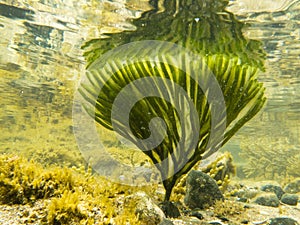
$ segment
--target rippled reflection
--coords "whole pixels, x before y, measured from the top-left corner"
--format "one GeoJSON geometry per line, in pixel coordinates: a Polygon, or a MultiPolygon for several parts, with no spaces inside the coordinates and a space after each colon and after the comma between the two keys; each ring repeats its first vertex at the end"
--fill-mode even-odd
{"type": "MultiPolygon", "coordinates": [[[[0,139],[2,151],[20,151],[24,146],[29,149],[38,146],[46,151],[62,146],[67,151],[73,151],[77,149],[72,133],[71,108],[73,93],[84,70],[85,64],[82,54],[81,46],[88,40],[101,37],[106,38],[106,33],[119,32],[136,29],[131,25],[130,20],[138,17],[150,7],[147,0],[83,1],[62,1],[56,0],[34,1],[7,1],[0,3],[0,95],[1,99],[0,118],[0,125],[3,133],[0,139]]],[[[230,2],[229,10],[238,15],[239,19],[247,22],[250,26],[244,31],[245,35],[253,39],[262,40],[267,54],[267,69],[265,73],[260,75],[260,79],[265,83],[268,100],[267,104],[263,111],[243,129],[239,133],[238,137],[228,144],[228,148],[232,148],[250,134],[253,142],[259,136],[267,136],[266,140],[272,141],[274,137],[283,137],[294,146],[299,146],[300,138],[300,90],[300,0],[291,0],[263,1],[238,0],[230,2]]]]}

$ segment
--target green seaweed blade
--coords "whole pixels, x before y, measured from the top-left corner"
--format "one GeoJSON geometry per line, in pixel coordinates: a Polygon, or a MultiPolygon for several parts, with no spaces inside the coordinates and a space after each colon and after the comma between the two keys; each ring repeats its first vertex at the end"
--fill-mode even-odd
{"type": "MultiPolygon", "coordinates": [[[[95,39],[88,42],[83,46],[88,69],[104,54],[114,48],[128,43],[145,40],[155,40],[175,43],[186,48],[195,53],[201,55],[203,62],[199,62],[199,71],[205,72],[201,66],[205,64],[214,75],[222,91],[226,107],[220,114],[226,116],[226,130],[218,136],[211,137],[211,105],[208,101],[206,95],[211,89],[202,90],[197,83],[204,82],[202,77],[191,77],[189,73],[189,62],[184,58],[179,58],[186,71],[180,69],[167,63],[155,63],[145,59],[138,62],[133,62],[129,59],[122,62],[117,60],[106,62],[106,66],[97,70],[92,70],[89,79],[89,85],[81,86],[81,93],[88,103],[85,107],[91,116],[95,116],[97,122],[107,128],[113,130],[113,122],[119,126],[116,132],[136,144],[145,154],[149,156],[160,172],[166,192],[165,200],[169,200],[173,187],[181,176],[185,174],[203,158],[209,156],[223,145],[247,122],[256,115],[263,106],[266,100],[264,96],[264,87],[257,79],[258,70],[264,71],[264,64],[265,54],[259,41],[246,39],[243,35],[242,31],[244,24],[238,21],[232,13],[226,11],[227,1],[221,0],[217,1],[201,0],[165,1],[164,3],[165,11],[156,13],[155,1],[152,2],[154,9],[143,14],[141,18],[131,22],[136,26],[135,32],[129,31],[116,34],[109,34],[107,39],[95,39]],[[150,92],[155,90],[162,95],[144,98],[136,103],[130,112],[129,117],[130,133],[126,123],[111,120],[115,100],[123,88],[137,80],[148,77],[172,81],[176,84],[173,88],[167,85],[161,87],[152,82],[147,83],[150,92]],[[166,135],[160,144],[150,150],[146,150],[147,146],[140,145],[135,139],[146,139],[151,136],[150,121],[157,117],[162,118],[166,126],[166,135]],[[193,104],[197,113],[197,118],[187,110],[187,104],[183,96],[177,96],[170,101],[164,100],[166,92],[171,96],[175,91],[176,85],[182,87],[193,104]],[[179,110],[189,122],[183,125],[179,115],[179,110]],[[200,125],[199,133],[195,136],[196,123],[200,125]],[[213,138],[212,145],[209,145],[209,138],[213,138]],[[196,145],[192,143],[196,138],[196,145]]],[[[139,86],[132,86],[134,91],[123,100],[125,106],[132,96],[141,96],[141,90],[139,86]]],[[[168,57],[168,49],[161,48],[159,55],[168,57]]],[[[158,141],[162,134],[159,125],[156,129],[158,141]]]]}

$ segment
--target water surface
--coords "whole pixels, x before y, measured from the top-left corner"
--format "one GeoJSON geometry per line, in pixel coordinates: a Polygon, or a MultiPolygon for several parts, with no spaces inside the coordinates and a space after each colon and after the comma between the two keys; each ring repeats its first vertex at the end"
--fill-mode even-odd
{"type": "MultiPolygon", "coordinates": [[[[111,33],[135,29],[130,23],[130,19],[139,17],[143,12],[151,8],[146,0],[110,1],[31,1],[0,1],[0,96],[1,100],[0,117],[1,134],[0,141],[0,152],[5,153],[21,154],[42,162],[75,165],[83,162],[72,131],[72,109],[73,95],[78,85],[81,76],[84,72],[85,64],[81,47],[85,42],[94,38],[106,37],[105,33],[111,33]]],[[[279,151],[291,158],[296,158],[295,154],[300,155],[300,115],[300,1],[263,1],[239,1],[230,1],[229,10],[234,12],[240,20],[244,21],[249,25],[243,32],[250,38],[262,41],[267,54],[266,67],[266,72],[259,74],[259,78],[264,84],[266,88],[267,103],[261,112],[241,129],[224,148],[233,152],[237,162],[247,160],[247,154],[238,154],[250,148],[261,148],[261,151],[279,151]]]]}

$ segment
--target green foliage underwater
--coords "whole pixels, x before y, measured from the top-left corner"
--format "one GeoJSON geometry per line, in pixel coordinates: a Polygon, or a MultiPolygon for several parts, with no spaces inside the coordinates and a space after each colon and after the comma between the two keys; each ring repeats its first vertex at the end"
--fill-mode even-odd
{"type": "MultiPolygon", "coordinates": [[[[130,112],[129,121],[130,127],[128,131],[126,122],[117,121],[120,128],[116,132],[138,145],[129,134],[131,132],[140,139],[147,139],[152,132],[160,133],[160,128],[150,132],[149,121],[158,116],[165,121],[167,128],[166,135],[161,144],[149,151],[143,151],[152,161],[160,172],[166,192],[165,200],[169,200],[173,188],[181,176],[185,174],[199,162],[204,153],[206,157],[214,152],[228,141],[234,134],[262,108],[266,99],[264,95],[264,87],[257,79],[257,72],[264,69],[263,63],[265,56],[260,42],[245,38],[242,31],[244,24],[238,21],[232,13],[226,11],[227,1],[210,1],[200,0],[194,1],[184,0],[182,1],[164,1],[164,11],[157,12],[157,1],[151,1],[153,9],[143,14],[141,18],[131,21],[136,27],[136,31],[130,31],[114,34],[107,34],[107,39],[95,39],[88,42],[83,46],[87,63],[87,69],[92,72],[87,75],[90,82],[81,87],[81,94],[90,105],[84,106],[90,115],[100,124],[109,129],[113,129],[112,113],[114,102],[118,95],[125,86],[143,78],[159,78],[172,81],[184,89],[196,110],[197,118],[193,117],[184,104],[180,103],[182,97],[172,96],[174,88],[153,87],[160,93],[167,91],[171,99],[171,103],[165,100],[163,94],[142,99],[136,103],[130,112]],[[202,61],[196,62],[190,62],[184,57],[177,59],[187,71],[182,71],[170,63],[174,57],[169,48],[162,45],[157,49],[158,55],[163,60],[159,62],[150,61],[147,57],[136,62],[130,60],[135,57],[139,58],[143,51],[147,52],[150,48],[141,48],[136,52],[130,49],[125,52],[118,52],[121,57],[104,63],[98,60],[102,55],[119,46],[129,43],[148,40],[154,40],[177,44],[200,56],[202,61]],[[209,82],[203,74],[207,73],[207,69],[205,64],[215,77],[223,95],[225,106],[218,114],[224,117],[216,127],[212,127],[213,113],[212,107],[223,100],[214,98],[214,102],[209,102],[207,94],[216,91],[208,85],[207,89],[202,90],[197,86],[202,82],[209,82]],[[192,77],[189,70],[192,63],[201,72],[196,77],[192,77]],[[190,124],[181,124],[178,110],[182,112],[185,117],[189,117],[190,124]],[[212,130],[218,130],[223,122],[226,128],[224,132],[214,135],[212,130]],[[199,124],[200,128],[199,135],[195,137],[195,124],[199,124]],[[185,137],[184,148],[175,149],[185,137]],[[190,145],[190,140],[196,138],[196,145],[190,145]],[[172,101],[178,101],[178,108],[172,105],[172,101]],[[213,139],[211,144],[209,139],[213,139]]],[[[138,85],[129,98],[141,96],[138,85]]],[[[144,86],[151,89],[151,84],[144,86]]],[[[124,104],[128,104],[124,98],[124,104]]],[[[122,111],[121,107],[117,110],[122,111]]]]}

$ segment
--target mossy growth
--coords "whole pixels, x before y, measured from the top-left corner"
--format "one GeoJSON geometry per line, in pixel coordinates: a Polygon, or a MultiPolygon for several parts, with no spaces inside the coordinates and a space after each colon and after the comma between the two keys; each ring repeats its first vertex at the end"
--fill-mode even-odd
{"type": "MultiPolygon", "coordinates": [[[[241,217],[241,214],[246,211],[243,204],[238,202],[226,200],[227,201],[220,200],[218,201],[216,201],[213,207],[214,214],[218,217],[222,217],[231,216],[241,217]]],[[[240,217],[239,219],[241,219],[240,217]]]]}
{"type": "Polygon", "coordinates": [[[1,165],[0,169],[1,183],[0,190],[1,194],[0,200],[2,203],[19,204],[33,203],[37,199],[47,198],[60,195],[66,190],[73,190],[75,184],[71,170],[55,167],[44,170],[40,164],[37,164],[32,161],[28,161],[23,158],[17,156],[5,155],[0,158],[1,165]]]}
{"type": "Polygon", "coordinates": [[[25,159],[14,155],[0,155],[0,202],[3,204],[29,204],[34,205],[37,200],[43,200],[47,202],[45,210],[46,212],[42,222],[46,224],[110,224],[111,221],[123,221],[119,224],[131,223],[129,224],[138,224],[138,220],[132,207],[121,209],[118,200],[130,195],[138,190],[142,190],[152,196],[156,188],[153,186],[148,186],[141,188],[112,183],[103,178],[91,173],[91,169],[83,167],[78,168],[64,168],[53,166],[45,168],[40,164],[25,159]]]}
{"type": "Polygon", "coordinates": [[[233,163],[233,158],[230,152],[223,152],[225,153],[219,155],[216,159],[204,168],[201,170],[206,173],[216,180],[217,184],[218,184],[221,191],[225,192],[226,189],[230,181],[230,177],[234,176],[236,173],[236,168],[234,164],[233,163]]]}
{"type": "Polygon", "coordinates": [[[80,198],[80,194],[77,192],[66,191],[60,196],[62,197],[54,198],[52,199],[48,207],[47,223],[52,224],[67,224],[69,223],[71,219],[76,223],[78,224],[83,223],[92,224],[93,220],[92,218],[88,218],[88,213],[84,210],[79,207],[80,201],[79,196],[80,198]]]}
{"type": "Polygon", "coordinates": [[[290,144],[286,138],[268,137],[260,137],[253,142],[250,138],[244,138],[241,144],[241,148],[242,150],[240,154],[241,157],[247,159],[244,165],[242,165],[242,169],[246,177],[246,178],[265,179],[275,180],[283,182],[287,179],[291,179],[296,178],[300,176],[300,154],[298,148],[290,144]]]}

